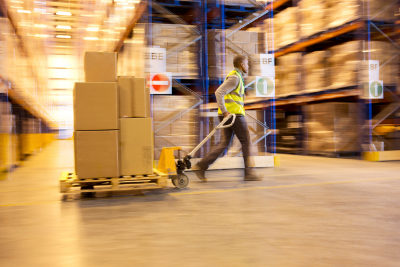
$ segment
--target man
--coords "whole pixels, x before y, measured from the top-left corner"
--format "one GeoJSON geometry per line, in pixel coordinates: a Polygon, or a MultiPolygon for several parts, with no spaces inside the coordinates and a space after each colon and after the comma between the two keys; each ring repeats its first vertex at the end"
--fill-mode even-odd
{"type": "MultiPolygon", "coordinates": [[[[222,129],[222,137],[220,142],[197,164],[193,166],[192,170],[201,181],[206,181],[205,172],[209,167],[228,147],[235,133],[241,143],[245,167],[244,181],[258,181],[263,179],[253,169],[250,155],[250,136],[247,124],[245,119],[244,100],[244,95],[245,91],[244,86],[243,75],[248,73],[248,59],[244,56],[240,55],[235,57],[233,62],[234,68],[227,76],[225,80],[215,93],[219,109],[218,108],[219,120],[221,121],[230,114],[236,114],[236,119],[234,123],[231,127],[222,129]]],[[[231,119],[226,122],[226,124],[230,124],[232,119],[231,119]]]]}

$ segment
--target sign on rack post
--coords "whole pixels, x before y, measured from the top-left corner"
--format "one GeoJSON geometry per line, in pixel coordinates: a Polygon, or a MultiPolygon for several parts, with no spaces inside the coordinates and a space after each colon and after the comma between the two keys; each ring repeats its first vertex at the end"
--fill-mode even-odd
{"type": "Polygon", "coordinates": [[[260,54],[260,58],[261,76],[257,76],[256,79],[256,97],[275,97],[275,61],[274,54],[260,54]]]}
{"type": "Polygon", "coordinates": [[[172,73],[168,72],[164,72],[164,73],[151,74],[150,77],[150,93],[153,94],[172,94],[172,73]]]}
{"type": "Polygon", "coordinates": [[[275,81],[274,77],[263,77],[257,76],[256,79],[256,97],[275,97],[275,81]]]}
{"type": "Polygon", "coordinates": [[[384,90],[383,81],[379,79],[379,74],[380,68],[379,61],[377,60],[370,60],[366,61],[366,65],[367,64],[366,68],[368,71],[368,83],[366,83],[365,82],[363,98],[368,99],[383,99],[384,97],[384,90]]]}
{"type": "Polygon", "coordinates": [[[166,48],[150,47],[147,55],[146,56],[147,61],[148,59],[150,77],[148,78],[148,82],[150,89],[150,94],[172,94],[172,73],[166,71],[166,48]]]}

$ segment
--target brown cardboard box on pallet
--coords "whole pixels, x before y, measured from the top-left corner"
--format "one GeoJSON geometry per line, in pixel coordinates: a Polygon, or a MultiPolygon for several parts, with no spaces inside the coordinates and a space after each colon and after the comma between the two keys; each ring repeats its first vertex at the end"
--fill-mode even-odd
{"type": "Polygon", "coordinates": [[[120,162],[121,168],[121,175],[144,175],[153,173],[154,143],[153,139],[152,120],[151,118],[120,118],[120,152],[121,158],[120,162]]]}
{"type": "Polygon", "coordinates": [[[117,83],[113,82],[91,82],[93,83],[86,82],[84,83],[75,83],[74,94],[74,126],[76,131],[81,130],[111,130],[118,129],[118,122],[119,112],[117,83]]]}
{"type": "Polygon", "coordinates": [[[145,86],[146,82],[144,78],[124,77],[118,77],[118,86],[120,97],[120,110],[119,117],[138,118],[145,118],[150,117],[150,95],[149,88],[145,86]]]}
{"type": "Polygon", "coordinates": [[[85,82],[116,82],[117,78],[117,53],[113,52],[100,52],[86,51],[84,58],[84,62],[85,82]]]}
{"type": "Polygon", "coordinates": [[[75,131],[74,141],[75,145],[75,170],[79,179],[83,179],[107,177],[120,177],[119,162],[119,141],[118,143],[119,135],[119,130],[110,130],[108,131],[75,131]]]}

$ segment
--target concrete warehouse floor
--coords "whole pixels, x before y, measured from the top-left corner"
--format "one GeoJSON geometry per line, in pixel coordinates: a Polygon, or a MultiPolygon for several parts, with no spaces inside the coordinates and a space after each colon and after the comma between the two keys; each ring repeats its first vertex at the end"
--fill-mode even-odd
{"type": "Polygon", "coordinates": [[[180,191],[174,188],[169,181],[169,189],[147,192],[143,195],[135,196],[132,192],[116,193],[111,197],[106,194],[91,198],[65,199],[58,191],[58,179],[62,171],[73,171],[73,141],[55,141],[43,151],[32,157],[9,178],[0,182],[0,267],[69,266],[95,267],[104,266],[270,266],[289,267],[296,266],[400,266],[400,162],[380,163],[370,163],[358,160],[338,159],[285,155],[281,157],[282,167],[257,170],[267,176],[262,182],[242,182],[242,170],[209,172],[209,182],[203,184],[190,173],[191,180],[188,188],[180,191]]]}

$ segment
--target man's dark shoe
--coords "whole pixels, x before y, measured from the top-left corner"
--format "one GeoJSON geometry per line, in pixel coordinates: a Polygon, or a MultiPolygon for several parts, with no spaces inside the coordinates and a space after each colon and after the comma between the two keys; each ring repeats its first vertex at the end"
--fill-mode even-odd
{"type": "Polygon", "coordinates": [[[205,176],[205,172],[206,170],[200,167],[198,163],[196,164],[191,168],[193,172],[194,172],[198,179],[200,179],[202,181],[206,182],[207,180],[207,178],[205,176]]]}
{"type": "Polygon", "coordinates": [[[262,176],[258,174],[254,171],[249,171],[251,172],[245,172],[244,182],[245,181],[259,181],[263,180],[263,176],[262,176]]]}

